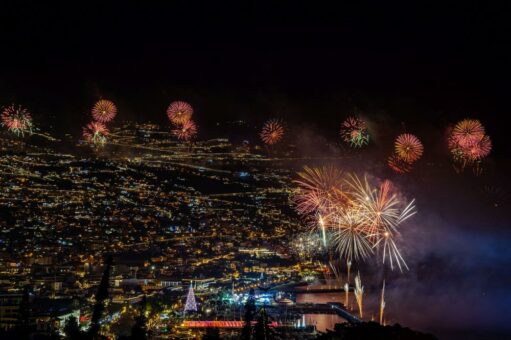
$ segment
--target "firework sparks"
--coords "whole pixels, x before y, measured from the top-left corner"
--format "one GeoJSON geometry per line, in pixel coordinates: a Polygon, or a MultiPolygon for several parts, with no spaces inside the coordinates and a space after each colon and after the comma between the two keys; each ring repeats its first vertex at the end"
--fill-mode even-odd
{"type": "Polygon", "coordinates": [[[193,114],[193,110],[192,106],[188,103],[183,101],[173,101],[169,106],[167,110],[167,115],[172,123],[178,125],[182,125],[190,120],[193,114]]]}
{"type": "Polygon", "coordinates": [[[280,120],[276,119],[271,119],[265,123],[260,134],[261,139],[265,144],[270,145],[274,145],[280,141],[281,141],[284,135],[284,128],[280,120]]]}
{"type": "Polygon", "coordinates": [[[395,263],[401,271],[405,268],[408,269],[405,261],[399,250],[396,241],[401,235],[399,230],[401,225],[416,213],[414,200],[407,204],[402,204],[389,181],[385,181],[377,188],[371,187],[366,176],[362,182],[356,175],[351,175],[347,181],[353,191],[353,200],[362,221],[360,223],[363,227],[360,231],[371,244],[373,249],[382,249],[382,261],[384,265],[388,258],[392,270],[395,263]]]}
{"type": "Polygon", "coordinates": [[[412,163],[418,160],[422,156],[424,148],[420,140],[415,136],[411,134],[402,134],[397,137],[395,143],[395,152],[398,157],[408,163],[412,163]]]}
{"type": "Polygon", "coordinates": [[[92,115],[95,120],[102,123],[106,123],[113,120],[117,113],[117,108],[115,104],[111,101],[102,99],[97,102],[94,106],[92,110],[92,115]]]}
{"type": "Polygon", "coordinates": [[[337,250],[342,258],[358,261],[368,258],[373,252],[367,231],[365,227],[363,218],[358,211],[348,210],[340,214],[336,215],[336,228],[333,240],[337,250]]]}
{"type": "Polygon", "coordinates": [[[171,131],[172,135],[173,135],[180,140],[185,141],[189,141],[194,138],[197,134],[197,127],[195,123],[191,120],[188,120],[171,131]]]}
{"type": "Polygon", "coordinates": [[[24,136],[25,133],[31,133],[33,127],[32,118],[30,112],[26,109],[19,105],[17,106],[13,104],[3,109],[1,117],[2,125],[6,127],[11,132],[18,136],[24,136]]]}
{"type": "Polygon", "coordinates": [[[467,149],[467,155],[471,160],[476,161],[480,160],[484,158],[490,154],[492,148],[492,144],[490,139],[489,136],[485,135],[479,141],[474,143],[469,147],[467,149]]]}
{"type": "Polygon", "coordinates": [[[319,236],[315,233],[303,233],[294,238],[291,242],[291,249],[292,253],[296,255],[300,258],[305,260],[309,260],[316,256],[322,249],[322,241],[319,236]]]}
{"type": "Polygon", "coordinates": [[[324,246],[327,247],[327,235],[330,244],[348,264],[348,281],[351,261],[364,260],[376,252],[382,255],[382,264],[389,263],[392,271],[396,265],[401,271],[408,268],[404,259],[398,247],[398,240],[401,240],[400,226],[416,213],[414,200],[407,204],[400,199],[394,187],[387,179],[377,186],[372,186],[365,175],[362,180],[355,175],[344,176],[343,172],[333,167],[315,168],[305,167],[303,172],[297,174],[301,177],[294,182],[299,185],[294,200],[296,209],[299,213],[307,218],[313,214],[316,218],[313,227],[319,229],[324,246]]]}
{"type": "Polygon", "coordinates": [[[497,186],[491,185],[484,185],[482,190],[482,194],[483,192],[485,198],[490,205],[496,208],[497,208],[504,205],[508,202],[510,197],[509,192],[502,188],[497,186]]]}
{"type": "Polygon", "coordinates": [[[341,276],[340,267],[336,261],[331,261],[330,259],[329,264],[329,266],[330,270],[333,275],[335,279],[335,284],[340,283],[341,279],[341,276]]]}
{"type": "Polygon", "coordinates": [[[387,163],[389,167],[390,168],[397,173],[401,174],[408,173],[412,170],[412,165],[406,162],[397,156],[398,155],[392,154],[394,155],[389,156],[387,160],[387,163]]]}
{"type": "Polygon", "coordinates": [[[354,294],[358,305],[360,317],[363,318],[363,302],[364,286],[362,286],[360,274],[359,272],[355,278],[355,285],[354,294]]]}
{"type": "Polygon", "coordinates": [[[370,137],[365,121],[358,117],[349,117],[342,123],[341,127],[340,134],[343,140],[348,143],[353,147],[361,147],[369,143],[370,137]]]}
{"type": "Polygon", "coordinates": [[[319,168],[311,168],[306,166],[302,172],[298,172],[299,179],[294,181],[298,186],[297,192],[293,199],[297,210],[301,215],[306,215],[317,211],[323,216],[320,216],[323,224],[327,222],[331,208],[337,207],[348,204],[349,200],[347,195],[343,191],[343,171],[331,166],[319,168]]]}
{"type": "Polygon", "coordinates": [[[103,123],[94,121],[86,125],[86,126],[83,130],[83,136],[86,141],[96,146],[103,146],[107,141],[107,136],[109,135],[109,131],[103,123]]]}

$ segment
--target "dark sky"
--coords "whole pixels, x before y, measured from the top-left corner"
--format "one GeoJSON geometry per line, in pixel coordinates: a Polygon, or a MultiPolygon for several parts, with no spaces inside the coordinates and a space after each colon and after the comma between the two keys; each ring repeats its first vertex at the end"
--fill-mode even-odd
{"type": "Polygon", "coordinates": [[[453,119],[470,115],[483,116],[489,129],[500,129],[500,116],[508,115],[507,96],[509,92],[510,35],[509,8],[504,4],[470,1],[463,1],[456,5],[408,2],[401,4],[382,2],[370,5],[322,5],[317,2],[277,1],[272,4],[256,1],[225,2],[221,1],[131,1],[95,3],[67,1],[51,6],[44,2],[11,1],[0,8],[0,37],[2,52],[0,74],[0,100],[2,104],[12,101],[23,102],[45,117],[58,117],[61,124],[72,125],[77,115],[82,115],[98,97],[112,98],[118,103],[124,118],[163,119],[162,113],[170,100],[181,98],[191,101],[199,111],[207,111],[207,118],[248,118],[261,116],[261,112],[276,113],[288,119],[310,119],[312,110],[319,125],[338,121],[341,106],[384,108],[399,119],[411,121],[418,118],[442,120],[446,114],[453,119]]]}

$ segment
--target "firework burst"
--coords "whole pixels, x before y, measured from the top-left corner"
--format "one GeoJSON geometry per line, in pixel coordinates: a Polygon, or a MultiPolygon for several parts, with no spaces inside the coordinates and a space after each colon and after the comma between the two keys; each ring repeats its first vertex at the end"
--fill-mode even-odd
{"type": "Polygon", "coordinates": [[[174,124],[178,125],[182,125],[190,120],[193,114],[193,110],[192,106],[188,103],[183,101],[173,101],[169,106],[167,110],[167,115],[170,121],[174,124]]]}
{"type": "Polygon", "coordinates": [[[414,200],[407,204],[402,202],[394,191],[390,181],[385,181],[377,188],[372,188],[365,177],[363,181],[353,174],[347,181],[353,190],[353,197],[365,227],[364,231],[371,243],[373,249],[381,251],[382,259],[382,264],[389,262],[392,270],[396,264],[401,271],[405,268],[408,269],[405,261],[397,245],[397,240],[401,238],[400,228],[404,222],[416,214],[415,204],[414,200]]]}
{"type": "Polygon", "coordinates": [[[401,159],[410,164],[418,160],[422,156],[424,148],[420,140],[415,136],[411,134],[402,134],[397,137],[395,143],[395,154],[401,159]]]}
{"type": "Polygon", "coordinates": [[[97,102],[94,106],[92,110],[92,115],[95,120],[102,123],[106,123],[113,120],[117,113],[117,108],[115,104],[111,101],[102,99],[97,102]]]}
{"type": "Polygon", "coordinates": [[[361,147],[368,144],[370,137],[365,121],[358,117],[349,117],[341,124],[340,134],[343,140],[348,143],[353,147],[361,147]]]}
{"type": "Polygon", "coordinates": [[[180,140],[185,141],[189,141],[194,138],[197,134],[197,130],[198,130],[196,125],[192,120],[188,120],[171,131],[172,135],[173,135],[180,140]]]}
{"type": "Polygon", "coordinates": [[[274,145],[279,142],[283,138],[285,130],[281,121],[277,119],[271,119],[265,123],[260,134],[260,136],[263,142],[268,145],[274,145]]]}
{"type": "Polygon", "coordinates": [[[23,136],[26,132],[31,133],[33,127],[32,118],[30,112],[26,109],[19,105],[17,106],[13,104],[3,109],[1,117],[2,125],[6,127],[11,132],[18,136],[23,136]]]}
{"type": "Polygon", "coordinates": [[[368,234],[375,237],[381,228],[386,230],[392,227],[395,223],[399,216],[398,201],[396,193],[392,193],[390,181],[386,180],[377,189],[370,186],[366,176],[362,181],[355,175],[350,175],[347,181],[353,191],[353,195],[358,209],[361,213],[362,218],[364,219],[368,234]]]}
{"type": "Polygon", "coordinates": [[[467,148],[474,144],[478,142],[483,138],[485,134],[485,130],[483,126],[479,120],[473,119],[464,119],[456,124],[452,132],[451,136],[455,143],[463,148],[467,148]]]}
{"type": "Polygon", "coordinates": [[[294,182],[299,186],[293,199],[298,213],[306,218],[311,217],[312,225],[315,230],[319,231],[325,247],[332,247],[339,253],[340,257],[346,259],[349,268],[352,261],[358,261],[366,259],[375,253],[381,254],[382,264],[389,263],[392,270],[396,265],[401,271],[408,268],[404,259],[398,247],[398,243],[402,239],[400,230],[402,225],[416,213],[414,200],[407,204],[401,200],[393,185],[387,180],[376,186],[372,186],[365,175],[362,180],[355,175],[344,176],[343,172],[333,167],[315,168],[305,167],[303,172],[298,173],[300,178],[294,182]]]}
{"type": "Polygon", "coordinates": [[[463,171],[467,165],[473,165],[474,175],[480,175],[482,168],[481,164],[483,159],[487,157],[490,153],[492,148],[491,138],[485,134],[485,129],[479,121],[474,119],[464,119],[456,124],[451,133],[448,139],[448,145],[453,159],[455,163],[454,168],[459,172],[463,171]]]}
{"type": "Polygon", "coordinates": [[[96,146],[103,146],[107,142],[107,138],[109,134],[109,130],[107,128],[103,123],[94,121],[86,125],[86,126],[83,130],[83,136],[86,141],[96,146]]]}
{"type": "Polygon", "coordinates": [[[344,184],[344,172],[332,166],[317,168],[311,168],[306,166],[302,172],[298,172],[299,179],[294,181],[298,185],[298,189],[293,198],[297,211],[302,215],[307,215],[316,212],[320,214],[323,221],[328,219],[331,211],[349,204],[349,198],[343,190],[344,184]]]}
{"type": "Polygon", "coordinates": [[[358,210],[348,210],[335,216],[336,227],[334,230],[333,243],[341,258],[357,261],[367,259],[373,252],[368,233],[368,229],[364,223],[364,219],[358,210]]]}

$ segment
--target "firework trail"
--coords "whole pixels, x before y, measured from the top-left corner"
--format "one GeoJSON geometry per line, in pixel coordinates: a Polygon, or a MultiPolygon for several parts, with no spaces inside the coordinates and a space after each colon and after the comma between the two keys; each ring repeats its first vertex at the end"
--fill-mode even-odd
{"type": "Polygon", "coordinates": [[[270,145],[274,145],[282,140],[285,131],[281,121],[277,119],[269,119],[264,125],[260,134],[261,139],[265,144],[270,145]]]}
{"type": "Polygon", "coordinates": [[[172,123],[177,125],[181,125],[185,123],[190,120],[193,114],[193,110],[192,106],[188,103],[183,101],[173,101],[169,106],[167,110],[167,115],[169,119],[172,123]]]}
{"type": "Polygon", "coordinates": [[[92,115],[95,120],[101,123],[107,123],[113,120],[117,113],[117,108],[115,104],[111,101],[102,99],[95,103],[92,109],[92,115]]]}
{"type": "Polygon", "coordinates": [[[424,148],[420,140],[415,136],[411,134],[402,134],[397,137],[395,143],[395,153],[399,158],[408,163],[411,164],[418,160],[422,156],[424,148]]]}
{"type": "Polygon", "coordinates": [[[327,245],[326,234],[325,224],[323,219],[320,214],[319,219],[319,223],[321,230],[321,236],[323,244],[323,245],[326,249],[327,245]]]}
{"type": "Polygon", "coordinates": [[[345,299],[344,306],[347,310],[348,307],[349,301],[349,284],[347,283],[344,284],[345,299]]]}
{"type": "Polygon", "coordinates": [[[103,146],[107,141],[107,136],[109,135],[109,131],[103,123],[94,121],[86,125],[86,126],[83,130],[83,136],[86,141],[96,146],[103,146]]]}
{"type": "Polygon", "coordinates": [[[1,117],[2,125],[6,127],[9,131],[13,133],[17,136],[24,136],[25,133],[32,133],[33,124],[31,115],[29,111],[25,108],[20,105],[17,106],[13,104],[3,109],[1,117]]]}
{"type": "Polygon", "coordinates": [[[358,117],[349,117],[341,124],[340,134],[345,143],[349,143],[353,147],[361,147],[369,143],[370,137],[365,121],[358,117]]]}
{"type": "Polygon", "coordinates": [[[359,272],[355,278],[355,287],[354,294],[358,305],[360,317],[363,318],[363,300],[364,286],[363,288],[361,281],[360,274],[359,272]]]}
{"type": "Polygon", "coordinates": [[[380,312],[379,321],[381,325],[383,325],[384,319],[385,300],[385,280],[383,280],[383,284],[381,293],[380,304],[380,312]]]}
{"type": "Polygon", "coordinates": [[[349,284],[350,281],[350,275],[351,271],[352,261],[348,260],[346,261],[347,263],[347,280],[349,284]]]}
{"type": "Polygon", "coordinates": [[[196,125],[192,120],[188,120],[183,123],[175,128],[176,129],[171,130],[171,134],[180,140],[185,141],[189,141],[194,138],[197,134],[197,130],[198,130],[196,125]]]}
{"type": "Polygon", "coordinates": [[[341,278],[340,267],[335,262],[331,261],[329,261],[329,267],[333,274],[335,279],[336,284],[339,283],[340,285],[341,278]]]}

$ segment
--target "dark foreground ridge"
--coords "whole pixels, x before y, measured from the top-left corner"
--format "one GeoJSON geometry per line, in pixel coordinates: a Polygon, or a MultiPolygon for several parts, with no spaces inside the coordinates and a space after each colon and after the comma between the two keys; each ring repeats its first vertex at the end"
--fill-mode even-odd
{"type": "Polygon", "coordinates": [[[317,339],[353,340],[358,339],[399,340],[403,339],[410,340],[434,340],[438,338],[430,334],[422,333],[402,326],[398,324],[390,326],[383,326],[375,322],[364,322],[362,323],[348,324],[350,323],[337,324],[334,331],[330,331],[326,334],[320,335],[317,339]]]}

